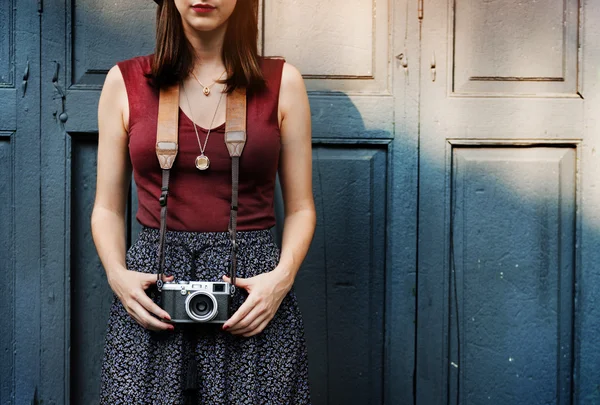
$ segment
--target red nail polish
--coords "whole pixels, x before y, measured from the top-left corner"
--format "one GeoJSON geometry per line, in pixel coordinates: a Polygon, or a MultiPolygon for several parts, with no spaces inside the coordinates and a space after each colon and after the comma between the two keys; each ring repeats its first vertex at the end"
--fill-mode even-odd
{"type": "Polygon", "coordinates": [[[228,326],[224,325],[223,328],[223,330],[226,330],[230,327],[228,326]]]}

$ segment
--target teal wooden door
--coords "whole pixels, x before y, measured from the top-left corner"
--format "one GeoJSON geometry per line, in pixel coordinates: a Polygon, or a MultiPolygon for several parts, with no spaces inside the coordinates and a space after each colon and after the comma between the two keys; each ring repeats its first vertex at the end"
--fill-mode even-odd
{"type": "MultiPolygon", "coordinates": [[[[283,55],[305,74],[313,116],[314,192],[319,221],[312,247],[295,285],[305,319],[314,404],[582,404],[600,403],[597,382],[599,378],[598,263],[600,189],[596,174],[600,171],[597,112],[600,108],[597,71],[600,6],[592,0],[553,2],[459,2],[439,0],[335,0],[315,3],[286,0],[266,0],[261,6],[261,47],[265,55],[283,55]]],[[[0,404],[96,404],[104,335],[111,294],[92,242],[89,223],[95,188],[97,102],[107,70],[117,61],[153,51],[155,5],[150,0],[112,1],[6,0],[0,7],[0,268],[7,278],[0,288],[0,362],[0,404]]],[[[129,242],[137,236],[135,192],[132,188],[127,233],[129,242]]],[[[282,218],[280,200],[276,212],[282,218]]]]}
{"type": "Polygon", "coordinates": [[[39,232],[40,219],[40,149],[39,140],[40,120],[40,67],[39,18],[37,6],[34,2],[4,1],[0,4],[0,272],[2,276],[0,287],[0,365],[0,404],[30,403],[35,399],[38,386],[40,341],[41,307],[39,297],[43,287],[40,277],[40,264],[41,240],[39,232]]]}
{"type": "Polygon", "coordinates": [[[593,347],[599,327],[597,308],[597,240],[597,147],[598,75],[598,3],[589,1],[522,2],[516,1],[488,2],[425,0],[422,19],[419,197],[419,240],[417,305],[416,403],[421,404],[585,404],[600,403],[598,390],[589,385],[590,378],[598,378],[598,351],[593,347]]]}

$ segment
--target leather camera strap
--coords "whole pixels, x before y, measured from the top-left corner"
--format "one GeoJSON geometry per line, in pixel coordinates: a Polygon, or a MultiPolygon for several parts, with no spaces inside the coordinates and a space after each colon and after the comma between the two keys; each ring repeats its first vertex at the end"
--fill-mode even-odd
{"type": "MultiPolygon", "coordinates": [[[[170,172],[178,152],[179,85],[179,84],[160,90],[158,115],[156,153],[162,170],[162,182],[161,195],[159,200],[161,207],[161,221],[159,235],[159,269],[157,277],[157,286],[160,292],[163,285],[162,275],[164,274],[165,250],[165,241],[167,229],[167,208],[170,172]]],[[[228,228],[232,245],[231,252],[230,277],[232,286],[235,282],[237,266],[237,256],[238,248],[236,236],[239,182],[239,160],[244,148],[246,140],[246,111],[247,107],[246,90],[242,88],[235,90],[227,95],[225,142],[232,161],[232,194],[229,224],[228,228]]]]}
{"type": "Polygon", "coordinates": [[[236,236],[237,228],[238,199],[239,179],[239,160],[244,148],[246,140],[246,89],[237,89],[228,95],[227,100],[225,142],[232,160],[232,196],[230,212],[230,219],[228,228],[232,245],[230,268],[231,285],[235,285],[235,281],[237,266],[237,256],[238,248],[236,236]]]}
{"type": "Polygon", "coordinates": [[[159,235],[159,248],[158,252],[159,268],[159,273],[157,276],[157,285],[160,292],[163,285],[162,274],[164,273],[165,255],[165,245],[167,214],[167,208],[170,170],[172,167],[178,152],[178,128],[179,106],[179,84],[160,90],[158,111],[157,132],[156,152],[162,171],[162,181],[161,194],[159,200],[161,208],[161,221],[159,235]]]}

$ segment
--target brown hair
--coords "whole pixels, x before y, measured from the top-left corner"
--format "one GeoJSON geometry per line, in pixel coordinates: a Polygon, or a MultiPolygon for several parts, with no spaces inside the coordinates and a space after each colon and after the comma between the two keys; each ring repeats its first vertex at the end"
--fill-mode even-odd
{"type": "MultiPolygon", "coordinates": [[[[257,42],[258,34],[258,0],[238,0],[232,14],[229,18],[224,40],[222,56],[228,76],[226,82],[226,91],[230,92],[239,87],[246,87],[249,92],[257,91],[265,88],[265,81],[260,67],[257,42]]],[[[156,31],[156,45],[151,72],[148,76],[156,87],[168,86],[180,82],[192,72],[194,60],[194,50],[184,34],[181,18],[173,0],[158,1],[156,31]]]]}

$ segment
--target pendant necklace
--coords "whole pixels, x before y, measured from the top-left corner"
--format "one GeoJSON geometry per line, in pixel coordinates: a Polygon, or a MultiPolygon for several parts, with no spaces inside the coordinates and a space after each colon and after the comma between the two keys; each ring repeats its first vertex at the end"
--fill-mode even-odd
{"type": "Polygon", "coordinates": [[[205,86],[192,71],[191,73],[192,75],[196,80],[203,88],[203,93],[205,96],[209,96],[211,92],[211,87],[218,82],[226,71],[224,71],[219,77],[216,81],[215,81],[209,86],[205,86]]]}
{"type": "Polygon", "coordinates": [[[185,85],[182,83],[183,90],[190,112],[192,122],[196,135],[201,154],[197,156],[195,161],[195,165],[198,170],[203,171],[209,169],[210,161],[206,155],[204,154],[214,121],[222,99],[224,92],[222,92],[213,115],[210,126],[208,130],[204,145],[201,143],[194,117],[190,102],[185,89],[185,85]]]}

